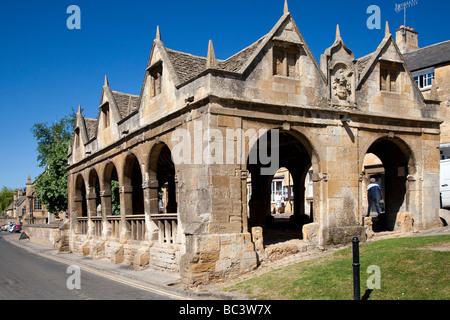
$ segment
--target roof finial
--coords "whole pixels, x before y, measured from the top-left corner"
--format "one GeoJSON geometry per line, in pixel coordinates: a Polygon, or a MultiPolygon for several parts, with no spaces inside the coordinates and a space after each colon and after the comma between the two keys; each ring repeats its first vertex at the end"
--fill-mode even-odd
{"type": "Polygon", "coordinates": [[[385,36],[391,35],[390,34],[390,33],[388,21],[386,21],[385,32],[385,36]]]}
{"type": "Polygon", "coordinates": [[[341,38],[339,24],[337,24],[336,29],[336,40],[341,40],[341,38]]]}
{"type": "Polygon", "coordinates": [[[284,7],[284,14],[288,14],[289,13],[288,4],[287,0],[285,0],[284,7]]]}
{"type": "Polygon", "coordinates": [[[212,68],[216,67],[216,61],[215,54],[213,46],[212,40],[209,40],[208,49],[207,60],[206,65],[206,69],[212,68]]]}
{"type": "Polygon", "coordinates": [[[157,26],[156,35],[155,39],[161,41],[161,37],[160,28],[158,24],[157,26]]]}
{"type": "Polygon", "coordinates": [[[28,175],[27,184],[31,184],[31,177],[29,173],[28,175]]]}
{"type": "Polygon", "coordinates": [[[77,113],[81,114],[81,105],[79,105],[78,112],[77,113]]]}
{"type": "Polygon", "coordinates": [[[108,87],[109,86],[109,82],[107,76],[105,75],[104,87],[108,87]]]}

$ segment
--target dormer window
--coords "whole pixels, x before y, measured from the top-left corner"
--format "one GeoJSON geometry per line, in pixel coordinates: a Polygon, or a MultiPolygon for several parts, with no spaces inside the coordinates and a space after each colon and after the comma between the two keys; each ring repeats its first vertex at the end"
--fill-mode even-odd
{"type": "Polygon", "coordinates": [[[102,108],[102,112],[104,128],[106,129],[107,128],[110,126],[110,115],[109,104],[105,104],[102,108]]]}
{"type": "Polygon", "coordinates": [[[155,66],[151,68],[150,72],[151,86],[151,96],[154,97],[158,95],[162,92],[162,71],[163,73],[162,63],[160,63],[155,66]]]}
{"type": "Polygon", "coordinates": [[[75,131],[75,146],[77,149],[80,145],[80,132],[79,128],[76,128],[75,131]]]}
{"type": "Polygon", "coordinates": [[[380,90],[384,91],[397,92],[399,91],[399,77],[401,69],[401,65],[397,63],[390,62],[386,62],[382,61],[384,62],[380,62],[380,90]]]}
{"type": "Polygon", "coordinates": [[[290,77],[298,77],[298,70],[299,50],[295,48],[283,47],[274,47],[273,52],[273,74],[276,75],[290,77]]]}

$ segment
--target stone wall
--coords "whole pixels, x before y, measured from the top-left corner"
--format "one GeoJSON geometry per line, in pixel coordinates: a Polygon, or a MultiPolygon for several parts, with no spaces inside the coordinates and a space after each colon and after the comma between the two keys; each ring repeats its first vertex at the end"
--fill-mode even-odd
{"type": "Polygon", "coordinates": [[[51,247],[59,250],[60,251],[67,251],[69,247],[69,241],[68,237],[69,231],[69,221],[64,222],[58,222],[50,224],[30,225],[26,225],[23,227],[23,231],[29,238],[30,242],[36,243],[51,247]]]}

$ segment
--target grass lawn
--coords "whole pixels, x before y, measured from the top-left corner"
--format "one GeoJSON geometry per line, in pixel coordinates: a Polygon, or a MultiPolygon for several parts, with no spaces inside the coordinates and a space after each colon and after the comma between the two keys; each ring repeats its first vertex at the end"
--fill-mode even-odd
{"type": "MultiPolygon", "coordinates": [[[[430,250],[430,246],[441,245],[450,245],[450,235],[438,236],[399,238],[378,241],[360,245],[361,295],[363,299],[374,300],[450,300],[450,278],[449,274],[450,258],[450,251],[442,251],[430,250]],[[380,269],[381,288],[371,290],[367,289],[367,280],[375,273],[367,273],[368,266],[377,265],[380,269]]],[[[237,284],[227,290],[246,293],[249,298],[265,300],[353,300],[353,283],[352,250],[351,247],[327,256],[304,262],[269,272],[260,276],[237,284]]]]}

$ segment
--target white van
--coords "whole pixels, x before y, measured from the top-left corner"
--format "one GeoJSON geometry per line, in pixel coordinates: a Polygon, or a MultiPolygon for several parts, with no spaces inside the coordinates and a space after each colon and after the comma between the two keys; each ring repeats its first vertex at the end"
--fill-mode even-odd
{"type": "Polygon", "coordinates": [[[442,208],[450,208],[450,159],[445,159],[447,160],[441,160],[440,163],[440,184],[441,204],[442,208]]]}

